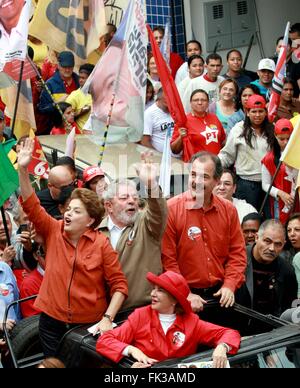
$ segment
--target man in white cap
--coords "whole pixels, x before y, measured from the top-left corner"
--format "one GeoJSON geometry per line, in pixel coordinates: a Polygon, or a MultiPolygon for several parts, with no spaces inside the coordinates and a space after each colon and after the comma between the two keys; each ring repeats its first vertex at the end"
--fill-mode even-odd
{"type": "Polygon", "coordinates": [[[263,59],[259,62],[257,74],[258,74],[259,78],[258,80],[252,82],[252,84],[258,87],[261,95],[267,98],[269,93],[270,88],[271,88],[276,66],[274,61],[272,59],[266,58],[264,59],[263,59]]]}

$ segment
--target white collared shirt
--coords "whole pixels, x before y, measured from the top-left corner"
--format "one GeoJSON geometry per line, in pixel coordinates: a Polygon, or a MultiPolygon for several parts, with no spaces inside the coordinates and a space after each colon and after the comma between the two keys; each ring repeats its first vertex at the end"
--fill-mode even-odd
{"type": "Polygon", "coordinates": [[[0,21],[0,58],[1,62],[0,67],[6,62],[8,62],[14,59],[23,59],[26,57],[27,49],[28,26],[29,16],[29,5],[25,2],[21,13],[19,19],[17,26],[12,29],[10,34],[7,33],[0,21]]]}
{"type": "Polygon", "coordinates": [[[110,241],[113,248],[116,249],[118,242],[123,232],[126,228],[127,227],[121,228],[120,228],[116,225],[115,225],[109,215],[108,220],[108,227],[110,234],[110,241]]]}

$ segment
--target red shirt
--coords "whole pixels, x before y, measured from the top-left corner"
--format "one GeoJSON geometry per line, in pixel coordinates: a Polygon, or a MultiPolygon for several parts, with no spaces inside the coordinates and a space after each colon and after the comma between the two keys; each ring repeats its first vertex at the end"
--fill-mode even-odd
{"type": "Polygon", "coordinates": [[[77,90],[77,87],[74,79],[72,76],[72,80],[70,84],[69,85],[66,81],[62,81],[64,82],[64,84],[66,92],[66,94],[70,95],[73,91],[77,90]]]}
{"type": "Polygon", "coordinates": [[[245,281],[246,257],[245,245],[236,208],[228,201],[213,195],[211,207],[205,210],[203,208],[189,210],[189,193],[187,192],[168,200],[168,220],[162,243],[162,263],[165,271],[170,270],[182,274],[191,288],[210,288],[220,283],[234,292],[245,281]]]}
{"type": "MultiPolygon", "coordinates": [[[[43,277],[40,272],[36,269],[34,269],[23,281],[20,288],[20,297],[21,299],[38,294],[42,283],[43,277]]],[[[41,312],[34,307],[35,298],[26,302],[20,304],[21,311],[23,318],[26,318],[40,313],[41,312]]]]}
{"type": "MultiPolygon", "coordinates": [[[[53,127],[50,133],[50,135],[66,135],[67,133],[66,129],[65,128],[57,127],[53,127]]],[[[78,127],[76,123],[73,123],[72,126],[72,130],[75,126],[75,133],[78,135],[82,134],[78,127]]]]}
{"type": "Polygon", "coordinates": [[[185,357],[196,353],[198,345],[202,344],[211,347],[215,347],[221,343],[226,343],[232,348],[230,354],[236,354],[240,344],[240,334],[235,330],[215,325],[211,323],[200,320],[198,316],[194,313],[181,315],[177,315],[176,320],[165,335],[159,320],[158,313],[151,308],[151,306],[141,308],[137,309],[129,316],[127,321],[120,327],[106,333],[99,337],[96,346],[97,352],[118,363],[124,356],[121,354],[128,345],[136,347],[149,357],[161,361],[172,358],[185,357]]]}
{"type": "Polygon", "coordinates": [[[127,281],[121,269],[117,253],[112,248],[108,238],[101,233],[91,229],[83,234],[75,247],[64,232],[63,221],[56,220],[46,213],[34,192],[27,200],[22,203],[23,208],[29,219],[34,224],[36,232],[44,238],[46,249],[46,270],[39,294],[34,306],[54,319],[70,323],[90,323],[100,321],[108,306],[107,292],[109,288],[110,297],[118,291],[127,296],[128,292],[127,281]]]}
{"type": "Polygon", "coordinates": [[[171,52],[170,55],[170,66],[173,78],[174,78],[175,80],[176,74],[178,70],[184,62],[184,61],[181,56],[177,53],[171,52]]]}
{"type": "MultiPolygon", "coordinates": [[[[282,163],[278,174],[277,175],[273,184],[274,187],[287,193],[291,195],[292,187],[292,182],[287,180],[288,175],[286,171],[286,167],[284,163],[282,163]]],[[[277,169],[275,165],[274,154],[271,150],[263,159],[261,163],[265,165],[271,176],[274,176],[277,169]]],[[[280,212],[279,217],[281,221],[284,225],[289,216],[289,213],[283,213],[282,211],[285,206],[284,202],[280,199],[278,199],[280,212]]],[[[272,217],[274,217],[274,200],[270,195],[269,198],[272,217]]]]}
{"type": "MultiPolygon", "coordinates": [[[[205,117],[201,118],[191,113],[187,115],[187,120],[185,126],[187,130],[187,140],[190,146],[184,148],[184,154],[182,158],[184,160],[190,160],[193,155],[201,151],[207,151],[212,153],[218,155],[221,150],[226,139],[226,134],[221,123],[215,114],[209,113],[206,114],[205,117]]],[[[177,125],[175,127],[171,143],[175,141],[179,136],[179,129],[177,125]]]]}

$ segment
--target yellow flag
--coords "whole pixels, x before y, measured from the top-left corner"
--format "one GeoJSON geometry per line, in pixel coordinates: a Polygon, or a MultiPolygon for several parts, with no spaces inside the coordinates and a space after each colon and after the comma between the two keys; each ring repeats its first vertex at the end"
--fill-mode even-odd
{"type": "MultiPolygon", "coordinates": [[[[36,125],[34,111],[32,100],[32,96],[31,85],[30,80],[22,81],[21,89],[18,106],[15,126],[14,131],[15,136],[19,139],[20,137],[28,135],[30,128],[36,128],[36,125]]],[[[17,94],[17,84],[8,88],[0,89],[0,96],[2,100],[6,106],[5,110],[5,114],[10,118],[12,123],[16,102],[17,94]]]]}
{"type": "Polygon", "coordinates": [[[99,38],[106,30],[106,22],[104,0],[66,0],[62,1],[44,0],[39,1],[29,28],[29,34],[37,38],[48,45],[52,49],[58,52],[67,50],[73,52],[77,66],[85,62],[88,55],[99,46],[99,38]]]}
{"type": "Polygon", "coordinates": [[[300,170],[300,120],[296,121],[296,125],[288,143],[285,150],[282,155],[281,160],[283,162],[289,166],[294,168],[300,170]]]}

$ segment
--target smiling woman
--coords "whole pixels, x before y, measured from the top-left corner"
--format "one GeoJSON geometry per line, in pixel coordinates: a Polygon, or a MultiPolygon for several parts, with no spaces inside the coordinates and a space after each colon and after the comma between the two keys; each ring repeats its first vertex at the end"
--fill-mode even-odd
{"type": "Polygon", "coordinates": [[[58,345],[64,334],[72,327],[79,324],[99,322],[95,331],[103,332],[112,329],[112,319],[117,313],[127,295],[127,282],[119,263],[117,254],[112,248],[107,238],[95,229],[102,219],[104,211],[96,193],[83,189],[74,191],[63,221],[58,221],[49,216],[41,206],[31,186],[27,169],[32,157],[33,143],[32,139],[26,139],[25,144],[21,146],[18,158],[20,185],[23,202],[22,205],[30,220],[34,225],[37,233],[44,238],[46,249],[46,271],[39,295],[35,303],[35,307],[42,311],[39,327],[41,341],[45,357],[55,356],[58,345]],[[106,298],[107,286],[110,290],[111,300],[106,298]]]}

